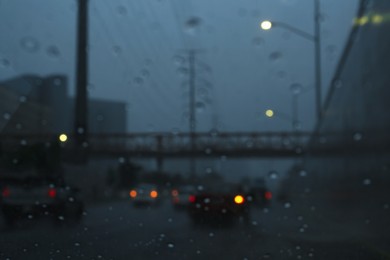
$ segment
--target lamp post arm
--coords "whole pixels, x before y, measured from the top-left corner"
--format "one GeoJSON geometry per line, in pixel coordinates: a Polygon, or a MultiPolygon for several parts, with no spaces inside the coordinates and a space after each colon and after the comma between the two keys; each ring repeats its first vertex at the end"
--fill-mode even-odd
{"type": "Polygon", "coordinates": [[[313,42],[316,42],[317,38],[313,35],[311,34],[294,27],[282,22],[272,22],[273,25],[276,26],[284,28],[287,30],[292,32],[304,38],[313,42]]]}

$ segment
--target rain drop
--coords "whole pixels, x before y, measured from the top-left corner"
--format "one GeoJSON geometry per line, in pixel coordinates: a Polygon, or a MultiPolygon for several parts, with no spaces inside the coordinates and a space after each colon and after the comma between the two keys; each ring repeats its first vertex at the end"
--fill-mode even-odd
{"type": "Polygon", "coordinates": [[[54,45],[51,45],[47,47],[46,52],[47,53],[49,57],[56,58],[60,56],[60,51],[58,47],[54,45]]]}
{"type": "Polygon", "coordinates": [[[205,105],[203,102],[196,102],[196,104],[195,104],[197,112],[201,113],[202,112],[204,111],[206,106],[205,105]]]}
{"type": "Polygon", "coordinates": [[[264,44],[264,40],[260,37],[256,37],[252,39],[252,44],[257,47],[259,47],[263,45],[264,44]]]}
{"type": "Polygon", "coordinates": [[[139,86],[142,86],[144,82],[143,78],[139,77],[135,77],[133,81],[135,81],[133,82],[139,86]]]}
{"type": "Polygon", "coordinates": [[[284,204],[284,208],[291,208],[291,203],[288,202],[284,204]]]}
{"type": "Polygon", "coordinates": [[[278,177],[278,173],[275,171],[270,171],[268,175],[269,178],[272,179],[277,179],[278,177]]]}
{"type": "Polygon", "coordinates": [[[363,135],[360,133],[355,133],[353,137],[354,141],[360,141],[362,139],[363,135]]]}
{"type": "Polygon", "coordinates": [[[371,180],[369,179],[365,179],[364,181],[363,179],[363,184],[366,185],[370,185],[371,184],[371,180]]]}
{"type": "Polygon", "coordinates": [[[39,49],[39,44],[37,40],[35,38],[31,37],[23,37],[20,42],[22,49],[23,49],[28,52],[32,53],[38,51],[39,49]]]}
{"type": "Polygon", "coordinates": [[[302,90],[302,85],[298,83],[294,83],[290,85],[290,89],[293,94],[296,95],[300,94],[302,90]]]}
{"type": "Polygon", "coordinates": [[[272,52],[269,56],[269,59],[272,61],[277,61],[281,59],[282,57],[282,53],[277,51],[276,52],[272,52]]]}
{"type": "Polygon", "coordinates": [[[174,244],[172,243],[168,243],[167,246],[169,248],[174,248],[174,244]]]}
{"type": "Polygon", "coordinates": [[[112,47],[112,49],[115,55],[120,55],[122,52],[122,48],[120,46],[116,45],[112,47]]]}
{"type": "Polygon", "coordinates": [[[118,6],[117,9],[118,14],[124,16],[127,14],[127,10],[126,7],[122,6],[118,6]]]}
{"type": "Polygon", "coordinates": [[[8,68],[10,65],[10,61],[8,59],[4,58],[0,58],[0,65],[4,68],[8,68]]]}
{"type": "Polygon", "coordinates": [[[9,120],[11,117],[12,116],[8,113],[4,113],[3,116],[3,117],[5,120],[9,120]]]}

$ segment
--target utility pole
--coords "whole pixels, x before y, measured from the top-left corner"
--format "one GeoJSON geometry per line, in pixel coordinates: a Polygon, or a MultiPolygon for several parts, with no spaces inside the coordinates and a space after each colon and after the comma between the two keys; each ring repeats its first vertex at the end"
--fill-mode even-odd
{"type": "Polygon", "coordinates": [[[88,120],[87,95],[88,73],[88,50],[87,52],[88,44],[88,0],[78,0],[78,9],[77,32],[77,51],[76,82],[76,90],[74,118],[74,129],[75,147],[77,152],[76,156],[79,161],[86,162],[86,152],[88,137],[88,120]]]}
{"type": "MultiPolygon", "coordinates": [[[[195,100],[196,96],[195,79],[196,75],[195,66],[195,59],[196,51],[194,50],[190,50],[188,51],[189,73],[189,126],[190,136],[191,148],[191,152],[194,153],[195,149],[195,139],[196,125],[196,121],[195,100]]],[[[190,159],[190,174],[192,177],[196,175],[196,163],[194,158],[194,154],[193,153],[190,159]]]]}

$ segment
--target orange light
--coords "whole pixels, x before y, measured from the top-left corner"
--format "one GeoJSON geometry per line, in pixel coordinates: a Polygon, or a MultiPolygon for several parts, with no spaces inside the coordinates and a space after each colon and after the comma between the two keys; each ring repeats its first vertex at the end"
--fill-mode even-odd
{"type": "Polygon", "coordinates": [[[131,198],[135,198],[137,196],[137,192],[135,190],[131,190],[129,194],[131,198]]]}
{"type": "Polygon", "coordinates": [[[153,190],[150,192],[150,197],[153,198],[157,198],[158,194],[157,191],[153,190]]]}
{"type": "Polygon", "coordinates": [[[243,196],[239,195],[237,195],[234,197],[234,202],[237,204],[241,204],[245,202],[243,201],[245,201],[243,196]]]}

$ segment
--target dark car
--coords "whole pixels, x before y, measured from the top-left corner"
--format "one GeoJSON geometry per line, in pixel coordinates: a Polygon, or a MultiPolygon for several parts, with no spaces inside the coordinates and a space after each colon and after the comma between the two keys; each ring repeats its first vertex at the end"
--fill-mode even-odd
{"type": "Polygon", "coordinates": [[[14,225],[16,221],[25,217],[30,218],[41,216],[48,216],[53,218],[56,222],[79,221],[82,217],[84,210],[84,204],[80,197],[79,190],[62,184],[51,182],[45,179],[30,177],[30,178],[2,180],[1,195],[1,210],[6,225],[10,226],[14,225]]]}
{"type": "Polygon", "coordinates": [[[246,195],[235,188],[224,185],[225,186],[206,188],[197,192],[189,197],[190,203],[188,210],[189,215],[193,224],[202,224],[207,223],[218,224],[233,223],[241,220],[245,223],[249,223],[250,213],[250,203],[246,195]]]}

